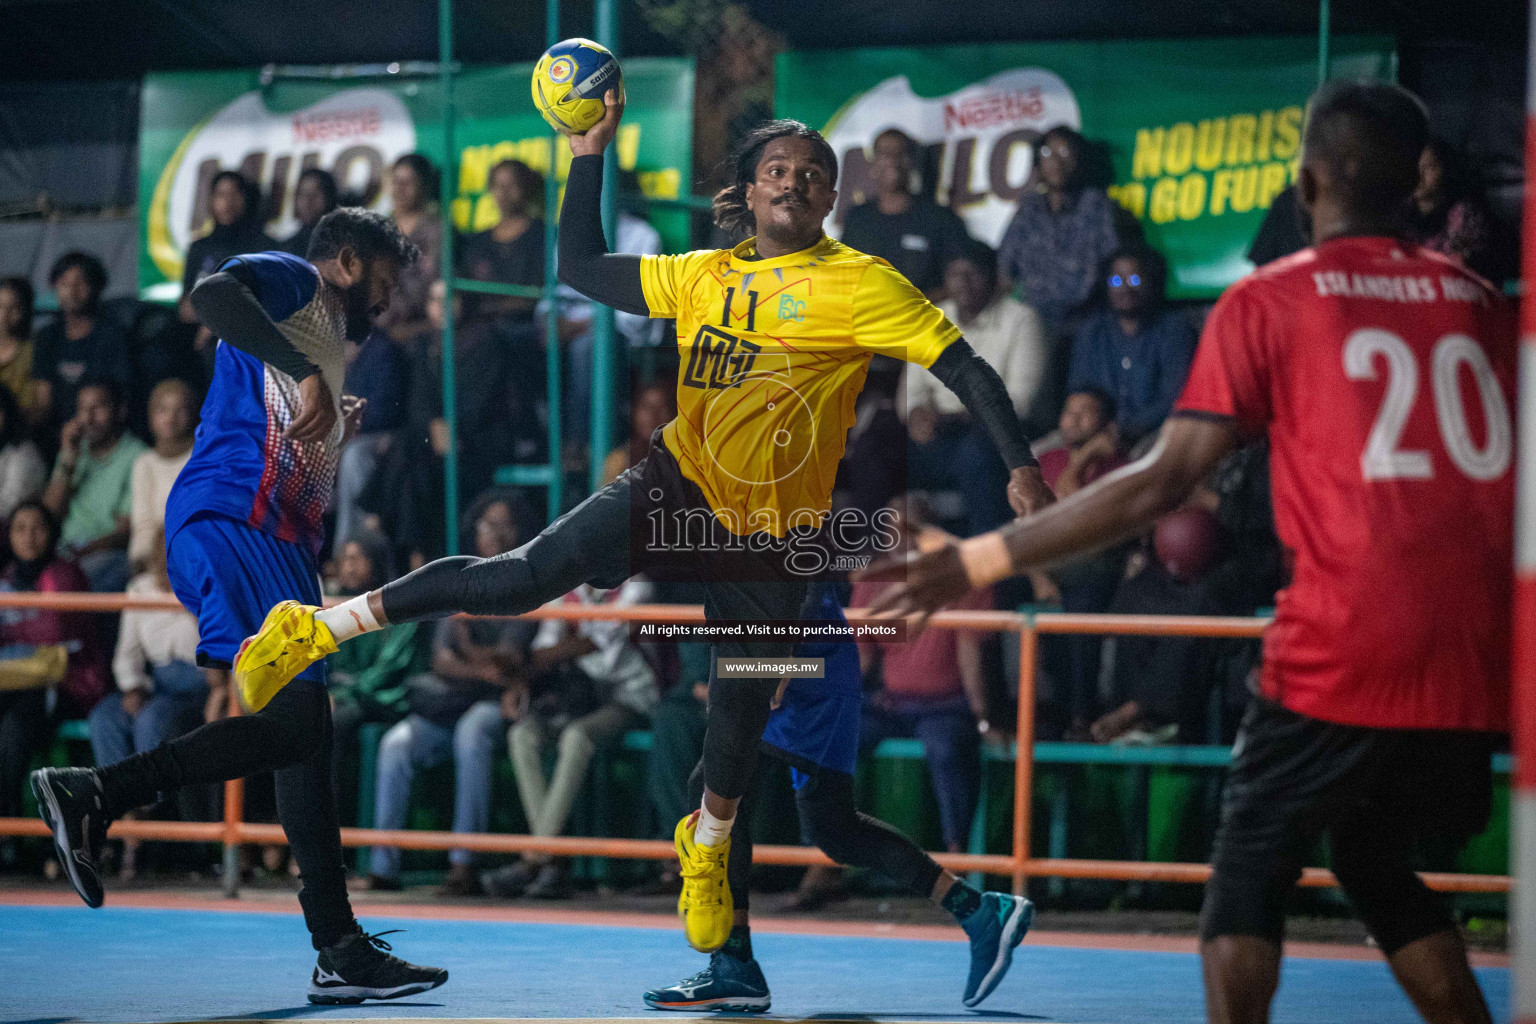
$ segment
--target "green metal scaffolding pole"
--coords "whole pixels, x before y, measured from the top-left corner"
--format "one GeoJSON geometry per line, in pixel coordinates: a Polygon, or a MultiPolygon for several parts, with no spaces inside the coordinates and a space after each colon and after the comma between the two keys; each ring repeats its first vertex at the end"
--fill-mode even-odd
{"type": "MultiPolygon", "coordinates": [[[[545,181],[545,280],[544,285],[546,365],[546,396],[548,431],[547,516],[552,523],[563,512],[562,389],[562,363],[559,333],[559,315],[560,307],[556,274],[557,244],[557,221],[560,190],[557,175],[563,138],[551,129],[549,166],[545,181]]],[[[546,48],[560,41],[559,0],[546,0],[546,48]]]]}
{"type": "Polygon", "coordinates": [[[443,141],[441,187],[441,277],[445,285],[444,308],[444,323],[441,342],[441,363],[444,416],[447,428],[447,451],[445,457],[445,537],[447,554],[458,554],[458,450],[454,336],[455,330],[454,299],[455,286],[454,229],[452,205],[457,186],[454,137],[455,115],[453,100],[453,23],[452,0],[439,0],[439,81],[440,85],[443,141]]]}
{"type": "MultiPolygon", "coordinates": [[[[612,446],[615,393],[614,361],[616,338],[614,309],[602,304],[595,304],[589,436],[589,489],[594,492],[601,486],[605,459],[612,446]]],[[[601,216],[603,228],[611,247],[617,243],[617,197],[620,186],[618,172],[617,145],[616,141],[608,146],[605,156],[605,181],[601,199],[601,216]]],[[[618,56],[620,31],[618,0],[597,0],[594,29],[596,41],[618,56]]]]}
{"type": "Polygon", "coordinates": [[[1331,0],[1319,0],[1318,68],[1318,87],[1325,85],[1329,77],[1331,21],[1331,0]]]}

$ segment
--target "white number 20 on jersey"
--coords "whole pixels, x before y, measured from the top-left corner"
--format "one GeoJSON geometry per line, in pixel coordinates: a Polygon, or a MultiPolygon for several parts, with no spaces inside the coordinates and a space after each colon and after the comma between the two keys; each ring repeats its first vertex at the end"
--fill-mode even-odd
{"type": "MultiPolygon", "coordinates": [[[[1509,467],[1512,455],[1512,425],[1508,405],[1484,351],[1468,335],[1448,334],[1435,343],[1431,359],[1432,392],[1442,439],[1451,461],[1469,478],[1482,481],[1499,478],[1509,467]],[[1482,403],[1487,436],[1481,449],[1474,442],[1468,424],[1457,375],[1464,364],[1472,371],[1482,403]]],[[[1343,357],[1346,376],[1352,380],[1376,380],[1375,356],[1384,356],[1388,373],[1386,393],[1361,458],[1362,475],[1368,480],[1433,478],[1433,467],[1429,451],[1399,448],[1402,434],[1418,394],[1419,364],[1412,350],[1400,336],[1376,327],[1353,332],[1344,344],[1343,357]]]]}

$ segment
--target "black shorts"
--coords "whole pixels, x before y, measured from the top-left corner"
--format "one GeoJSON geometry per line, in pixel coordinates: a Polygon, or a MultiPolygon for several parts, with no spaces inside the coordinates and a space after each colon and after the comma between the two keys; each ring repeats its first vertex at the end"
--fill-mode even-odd
{"type": "MultiPolygon", "coordinates": [[[[804,525],[788,531],[782,538],[763,532],[736,535],[719,520],[700,487],[685,475],[675,455],[664,445],[661,428],[652,435],[651,448],[646,457],[615,481],[629,507],[629,567],[632,572],[643,572],[652,580],[748,583],[793,583],[798,585],[831,577],[826,529],[804,525]]],[[[797,618],[798,604],[784,617],[797,618]]]]}
{"type": "Polygon", "coordinates": [[[1286,901],[1319,837],[1328,835],[1332,868],[1377,942],[1389,955],[1408,943],[1453,925],[1439,899],[1414,874],[1414,850],[1419,839],[1441,836],[1460,843],[1486,828],[1492,806],[1491,756],[1500,739],[1492,734],[1466,731],[1380,729],[1336,724],[1302,715],[1258,698],[1246,712],[1233,753],[1213,855],[1213,872],[1202,915],[1202,937],[1251,934],[1278,942],[1283,934],[1286,901]]]}

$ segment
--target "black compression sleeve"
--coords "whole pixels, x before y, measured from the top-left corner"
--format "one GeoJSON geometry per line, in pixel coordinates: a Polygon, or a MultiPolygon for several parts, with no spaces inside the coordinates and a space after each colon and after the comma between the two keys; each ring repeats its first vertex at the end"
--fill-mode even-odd
{"type": "Polygon", "coordinates": [[[641,283],[640,256],[609,253],[602,228],[600,203],[603,178],[603,156],[586,154],[572,159],[561,211],[558,254],[558,279],[591,299],[621,311],[646,316],[650,314],[641,283]]]}
{"type": "Polygon", "coordinates": [[[986,429],[1010,470],[1025,467],[1038,466],[1004,383],[996,371],[972,349],[964,339],[959,339],[947,347],[930,367],[930,372],[959,398],[971,416],[986,429]]]}
{"type": "Polygon", "coordinates": [[[237,263],[228,270],[221,271],[202,280],[191,292],[190,302],[201,323],[226,342],[299,381],[319,372],[318,368],[281,333],[263,308],[253,292],[254,281],[243,281],[242,277],[250,278],[237,263]]]}

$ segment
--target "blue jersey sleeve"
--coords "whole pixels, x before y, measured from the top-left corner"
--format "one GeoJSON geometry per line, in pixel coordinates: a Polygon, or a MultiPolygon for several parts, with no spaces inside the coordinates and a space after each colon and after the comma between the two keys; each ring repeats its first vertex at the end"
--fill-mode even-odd
{"type": "Polygon", "coordinates": [[[319,276],[315,268],[303,258],[284,252],[271,251],[232,257],[219,266],[220,271],[231,271],[250,288],[273,323],[283,322],[311,301],[318,286],[319,276]]]}

